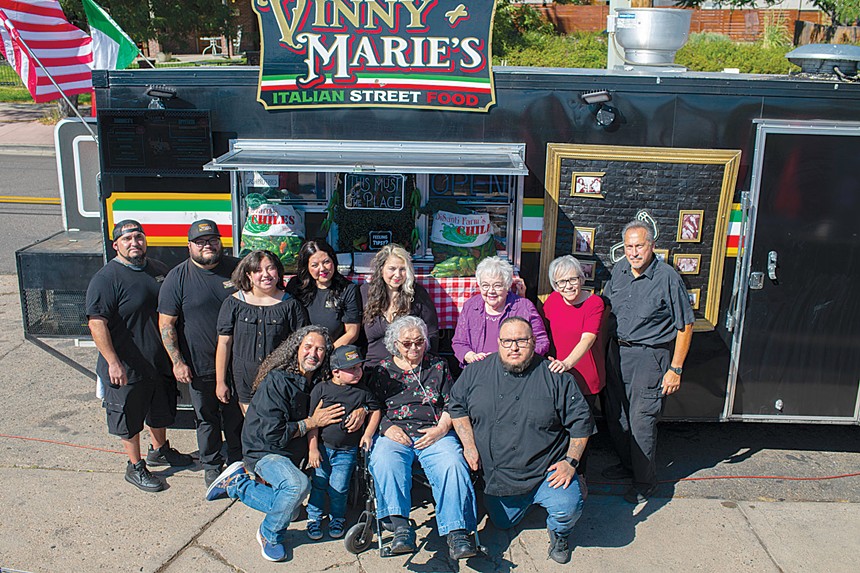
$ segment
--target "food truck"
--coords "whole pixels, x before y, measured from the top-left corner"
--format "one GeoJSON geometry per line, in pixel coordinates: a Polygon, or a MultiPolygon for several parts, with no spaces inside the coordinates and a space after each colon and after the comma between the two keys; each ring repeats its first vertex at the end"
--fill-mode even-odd
{"type": "Polygon", "coordinates": [[[326,237],[338,253],[343,273],[364,281],[372,253],[391,241],[404,245],[413,255],[417,276],[437,304],[445,351],[462,303],[477,292],[473,265],[492,253],[510,259],[527,285],[527,296],[537,302],[551,292],[546,271],[552,258],[571,253],[583,262],[590,289],[599,294],[615,262],[622,258],[621,227],[634,218],[647,222],[656,232],[656,255],[680,271],[696,313],[695,335],[685,367],[683,391],[666,400],[667,419],[858,423],[860,414],[860,304],[849,292],[860,277],[859,209],[860,85],[828,74],[776,76],[692,72],[654,68],[609,70],[491,67],[490,38],[492,2],[476,2],[469,17],[457,16],[456,2],[366,2],[352,10],[353,4],[299,1],[288,15],[258,7],[263,49],[260,67],[94,71],[99,143],[98,215],[89,218],[98,239],[98,252],[77,253],[94,244],[65,233],[18,253],[26,333],[31,337],[86,336],[81,303],[90,275],[112,254],[109,233],[115,221],[135,217],[146,227],[152,256],[173,264],[187,257],[185,232],[191,220],[213,218],[235,255],[260,247],[273,250],[289,268],[303,238],[326,237]],[[67,267],[71,254],[80,254],[89,262],[67,267]],[[49,266],[64,279],[34,269],[49,266]]]}

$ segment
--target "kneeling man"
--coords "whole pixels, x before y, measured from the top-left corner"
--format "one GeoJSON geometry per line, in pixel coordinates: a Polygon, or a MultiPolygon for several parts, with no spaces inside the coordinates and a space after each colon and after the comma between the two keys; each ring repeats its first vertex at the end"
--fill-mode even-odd
{"type": "Polygon", "coordinates": [[[588,439],[595,431],[589,408],[573,377],[566,373],[554,373],[549,370],[548,361],[534,352],[535,340],[530,323],[521,317],[510,317],[502,322],[499,332],[499,352],[467,367],[452,389],[449,411],[455,429],[463,445],[464,456],[473,470],[483,467],[485,483],[485,505],[490,518],[496,526],[505,529],[512,527],[522,519],[531,505],[540,505],[548,511],[547,524],[550,542],[549,556],[560,564],[570,561],[568,537],[581,513],[583,501],[576,469],[588,439]]]}

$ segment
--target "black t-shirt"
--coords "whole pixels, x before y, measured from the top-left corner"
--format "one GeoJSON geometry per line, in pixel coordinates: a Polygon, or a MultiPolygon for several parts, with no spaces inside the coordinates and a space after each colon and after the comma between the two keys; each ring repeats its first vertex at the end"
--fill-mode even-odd
{"type": "Polygon", "coordinates": [[[549,466],[564,459],[571,438],[587,438],[595,432],[594,423],[590,410],[574,378],[568,373],[553,374],[548,368],[548,361],[537,354],[523,373],[515,374],[504,369],[497,353],[484,360],[468,365],[453,386],[447,409],[452,419],[468,417],[471,422],[484,473],[486,494],[497,496],[521,495],[530,492],[544,480],[549,466]]]}
{"type": "MultiPolygon", "coordinates": [[[[330,380],[318,383],[313,388],[310,395],[310,407],[309,412],[313,413],[320,401],[323,407],[339,404],[343,405],[347,414],[359,408],[366,406],[372,411],[381,410],[381,405],[378,399],[363,384],[347,385],[339,385],[330,380]]],[[[320,431],[320,437],[323,443],[330,448],[340,449],[358,447],[363,432],[363,428],[350,433],[346,433],[343,422],[323,427],[320,431]]]]}
{"type": "Polygon", "coordinates": [[[362,319],[362,310],[361,299],[358,286],[350,283],[343,291],[338,299],[329,300],[331,291],[327,289],[317,289],[314,298],[307,308],[311,324],[327,327],[333,341],[341,337],[345,331],[344,324],[360,324],[362,319]]]}
{"type": "MultiPolygon", "coordinates": [[[[86,295],[86,311],[88,318],[100,317],[106,319],[114,349],[127,370],[127,376],[130,383],[143,379],[154,379],[162,375],[172,376],[172,365],[162,344],[157,322],[157,306],[159,289],[169,269],[164,263],[154,259],[147,259],[147,263],[143,269],[138,270],[113,259],[95,274],[89,284],[86,295]]],[[[110,379],[107,362],[100,353],[97,364],[97,375],[107,383],[110,379]]]]}
{"type": "Polygon", "coordinates": [[[215,375],[215,355],[217,340],[217,322],[219,311],[224,300],[236,290],[231,280],[231,275],[240,259],[225,255],[217,266],[211,270],[201,268],[189,260],[173,268],[167,275],[159,294],[158,313],[180,318],[177,322],[177,331],[181,354],[195,377],[215,375]]]}

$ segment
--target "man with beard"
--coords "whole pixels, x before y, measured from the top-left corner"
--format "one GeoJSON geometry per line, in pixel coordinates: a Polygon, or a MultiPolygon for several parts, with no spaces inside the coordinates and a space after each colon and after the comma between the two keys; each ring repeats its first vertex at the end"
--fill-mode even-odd
{"type": "Polygon", "coordinates": [[[633,484],[623,496],[626,501],[634,504],[645,503],[657,487],[656,455],[657,422],[662,411],[664,397],[680,390],[682,369],[692,340],[692,329],[695,318],[684,282],[672,267],[654,256],[654,235],[651,226],[635,219],[625,226],[622,233],[626,258],[616,264],[602,294],[609,301],[616,325],[607,354],[607,375],[605,416],[614,447],[622,462],[604,469],[603,476],[609,479],[633,479],[633,484]]]}
{"type": "Polygon", "coordinates": [[[159,289],[168,269],[162,262],[146,257],[147,243],[143,227],[135,220],[122,220],[115,225],[112,235],[117,255],[93,276],[87,289],[86,302],[88,325],[99,353],[97,373],[104,388],[103,406],[106,410],[109,433],[120,437],[129,460],[125,474],[125,480],[145,491],[156,492],[164,489],[164,483],[148,471],[147,462],[153,465],[188,466],[194,462],[190,455],[180,453],[169,446],[165,428],[174,422],[176,413],[177,389],[171,371],[170,363],[159,336],[156,311],[159,289]],[[149,426],[151,445],[146,461],[141,456],[140,435],[145,422],[149,426]]]}
{"type": "Polygon", "coordinates": [[[453,387],[448,408],[454,427],[463,445],[463,454],[473,472],[483,467],[485,486],[485,504],[489,517],[498,528],[508,529],[520,522],[532,504],[546,508],[550,544],[549,557],[559,563],[568,563],[571,553],[568,537],[582,511],[583,499],[576,470],[588,439],[595,431],[590,410],[574,378],[569,373],[554,373],[549,370],[549,361],[534,352],[535,340],[530,322],[520,317],[509,317],[501,323],[499,333],[499,352],[466,367],[453,387]]]}
{"type": "Polygon", "coordinates": [[[325,327],[309,325],[295,331],[263,361],[253,384],[254,393],[247,411],[242,436],[244,461],[231,464],[209,487],[206,497],[210,501],[226,495],[266,514],[256,534],[263,558],[269,561],[283,561],[287,557],[283,544],[289,524],[296,516],[301,503],[310,491],[310,480],[301,470],[308,457],[308,441],[305,436],[309,430],[341,422],[345,408],[338,403],[325,408],[321,405],[309,416],[310,390],[316,382],[332,378],[328,360],[333,350],[333,344],[325,327]],[[247,472],[253,472],[257,479],[251,478],[247,472]]]}
{"type": "Polygon", "coordinates": [[[231,280],[231,274],[239,262],[236,258],[224,255],[220,233],[214,221],[205,219],[193,222],[188,231],[188,243],[189,259],[169,271],[160,292],[158,307],[162,342],[173,364],[173,374],[178,382],[190,385],[190,395],[197,419],[196,432],[200,461],[204,468],[204,480],[207,488],[225,468],[222,454],[222,431],[227,441],[227,465],[242,459],[241,432],[243,419],[236,396],[232,394],[228,403],[223,403],[216,397],[215,354],[217,339],[216,323],[222,302],[236,290],[231,280]]]}

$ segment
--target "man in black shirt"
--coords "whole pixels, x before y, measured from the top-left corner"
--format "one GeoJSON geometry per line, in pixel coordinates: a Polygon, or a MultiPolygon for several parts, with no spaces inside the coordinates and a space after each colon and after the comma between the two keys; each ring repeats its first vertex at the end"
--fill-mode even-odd
{"type": "Polygon", "coordinates": [[[612,440],[622,463],[604,469],[603,475],[609,479],[633,478],[633,486],[623,495],[626,501],[636,504],[645,502],[656,488],[656,448],[657,424],[665,397],[680,389],[682,368],[692,339],[692,327],[695,319],[683,280],[673,268],[656,258],[653,253],[654,241],[653,230],[641,221],[632,221],[626,225],[622,234],[626,259],[618,262],[613,269],[610,281],[605,285],[603,293],[618,324],[607,357],[606,418],[612,440]]]}
{"type": "Polygon", "coordinates": [[[86,298],[88,324],[99,353],[97,373],[104,387],[103,405],[106,410],[109,433],[121,437],[128,460],[125,479],[144,491],[156,492],[164,489],[164,483],[147,470],[147,461],[151,465],[187,466],[193,463],[191,456],[179,453],[168,444],[165,427],[175,422],[177,391],[169,363],[158,333],[156,308],[160,286],[168,270],[162,262],[146,257],[147,244],[143,228],[137,221],[125,220],[117,223],[113,230],[114,248],[118,255],[95,274],[88,287],[86,298]],[[146,461],[141,458],[140,435],[144,422],[150,427],[151,445],[146,461]]]}
{"type": "Polygon", "coordinates": [[[167,275],[159,294],[159,325],[163,344],[172,362],[173,374],[178,382],[190,385],[190,393],[197,419],[196,433],[201,464],[204,468],[204,480],[207,488],[223,470],[224,460],[222,453],[222,429],[227,443],[227,464],[242,460],[241,433],[243,418],[236,396],[232,394],[228,403],[222,403],[215,395],[215,354],[217,339],[216,323],[222,302],[236,290],[230,277],[239,259],[224,255],[220,233],[214,221],[204,219],[192,223],[188,231],[189,259],[172,269],[167,275]]]}
{"type": "Polygon", "coordinates": [[[499,334],[499,352],[468,366],[453,387],[448,408],[455,429],[463,445],[464,456],[473,472],[483,467],[485,483],[485,504],[489,516],[496,526],[506,529],[514,526],[522,519],[531,505],[538,504],[548,510],[547,525],[550,541],[549,557],[561,564],[570,561],[568,537],[581,513],[583,500],[576,469],[589,437],[594,433],[594,423],[588,406],[573,377],[566,373],[551,373],[545,359],[534,352],[535,341],[530,322],[520,317],[511,317],[501,322],[499,334]]]}

